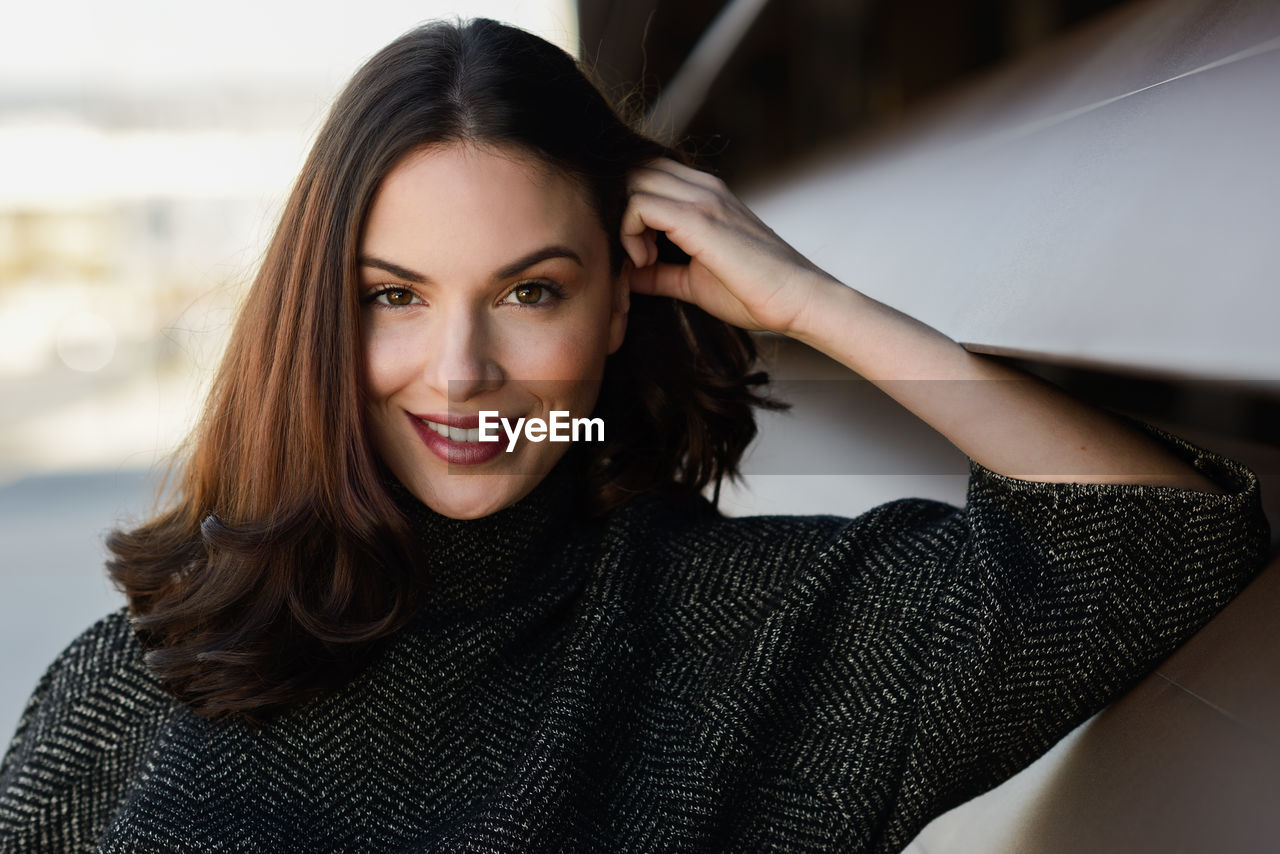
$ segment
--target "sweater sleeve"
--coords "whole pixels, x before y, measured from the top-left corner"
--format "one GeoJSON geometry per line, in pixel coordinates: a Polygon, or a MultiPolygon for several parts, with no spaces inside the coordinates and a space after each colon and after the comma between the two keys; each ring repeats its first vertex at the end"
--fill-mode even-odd
{"type": "Polygon", "coordinates": [[[39,852],[72,852],[93,850],[132,782],[170,702],[145,669],[124,610],[104,618],[75,639],[46,670],[28,701],[0,768],[0,854],[39,852]]]}
{"type": "Polygon", "coordinates": [[[1245,467],[1149,425],[1138,425],[1217,484],[1224,494],[1143,485],[1057,484],[1017,480],[995,473],[972,461],[966,507],[949,523],[960,526],[957,549],[943,567],[924,614],[927,631],[920,686],[884,850],[900,849],[928,819],[1008,778],[1137,681],[1223,607],[1265,563],[1270,539],[1256,476],[1245,467]]]}
{"type": "Polygon", "coordinates": [[[832,517],[758,517],[730,521],[712,549],[724,578],[701,571],[683,610],[681,638],[697,637],[707,673],[696,712],[706,734],[703,753],[739,787],[764,786],[772,795],[743,809],[771,827],[785,826],[819,801],[834,819],[823,823],[839,850],[897,853],[933,818],[1014,774],[1136,682],[1225,605],[1265,564],[1270,539],[1256,477],[1246,467],[1148,425],[1137,425],[1220,486],[1222,494],[1143,485],[1051,483],[1010,479],[972,461],[965,507],[921,499],[892,501],[851,520],[832,517]],[[766,815],[767,804],[786,804],[766,815]]]}

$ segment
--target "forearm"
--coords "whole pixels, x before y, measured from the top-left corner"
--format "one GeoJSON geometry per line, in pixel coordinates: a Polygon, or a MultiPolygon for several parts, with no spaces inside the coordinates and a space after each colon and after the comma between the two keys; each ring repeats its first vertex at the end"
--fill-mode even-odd
{"type": "Polygon", "coordinates": [[[788,334],[833,358],[870,381],[946,437],[965,454],[990,470],[1016,478],[1042,481],[1149,484],[1221,492],[1212,482],[1141,432],[1104,411],[1081,402],[1048,383],[989,358],[969,352],[937,330],[833,280],[816,278],[809,302],[788,334]]]}

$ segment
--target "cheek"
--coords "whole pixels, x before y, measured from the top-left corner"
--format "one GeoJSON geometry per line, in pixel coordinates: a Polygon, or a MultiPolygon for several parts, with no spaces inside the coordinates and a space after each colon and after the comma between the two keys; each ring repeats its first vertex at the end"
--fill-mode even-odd
{"type": "Polygon", "coordinates": [[[508,379],[539,380],[591,380],[600,377],[609,346],[609,305],[594,292],[564,305],[564,310],[536,318],[513,314],[501,317],[495,329],[494,354],[508,379]]]}
{"type": "Polygon", "coordinates": [[[593,323],[579,323],[559,329],[544,338],[528,352],[537,354],[534,362],[541,377],[548,379],[573,380],[593,379],[599,376],[607,354],[608,330],[593,323]]]}
{"type": "Polygon", "coordinates": [[[573,351],[566,354],[566,358],[574,358],[581,366],[590,366],[590,373],[583,376],[597,375],[610,351],[612,308],[612,287],[604,286],[596,289],[590,302],[576,319],[570,340],[566,342],[566,349],[573,351]]]}
{"type": "Polygon", "coordinates": [[[364,360],[364,380],[368,401],[376,405],[385,402],[386,398],[409,382],[413,375],[416,367],[411,357],[413,350],[408,341],[386,329],[381,329],[369,323],[364,330],[363,356],[364,360]]]}
{"type": "Polygon", "coordinates": [[[576,416],[585,416],[594,408],[607,355],[607,329],[602,329],[599,324],[585,322],[561,329],[539,341],[537,346],[525,351],[532,359],[526,363],[524,372],[512,374],[528,379],[522,385],[540,399],[544,409],[569,411],[576,416]]]}

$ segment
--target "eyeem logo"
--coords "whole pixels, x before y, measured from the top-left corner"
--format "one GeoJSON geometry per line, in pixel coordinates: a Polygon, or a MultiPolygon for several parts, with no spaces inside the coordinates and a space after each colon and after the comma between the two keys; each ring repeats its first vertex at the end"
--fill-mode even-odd
{"type": "Polygon", "coordinates": [[[517,418],[513,424],[510,419],[500,417],[499,411],[479,411],[479,442],[496,442],[502,439],[495,432],[500,425],[506,434],[508,443],[506,449],[509,454],[514,450],[522,429],[527,440],[533,442],[548,440],[554,442],[580,441],[580,430],[582,441],[604,441],[604,424],[602,418],[570,418],[570,411],[552,409],[549,421],[538,418],[517,418]]]}

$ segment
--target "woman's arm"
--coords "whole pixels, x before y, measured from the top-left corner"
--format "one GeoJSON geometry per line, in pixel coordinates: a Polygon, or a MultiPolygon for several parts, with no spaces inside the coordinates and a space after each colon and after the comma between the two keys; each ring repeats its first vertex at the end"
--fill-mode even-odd
{"type": "Polygon", "coordinates": [[[811,263],[774,234],[716,178],[664,158],[632,173],[630,203],[623,220],[622,241],[633,263],[627,267],[632,291],[671,296],[692,302],[725,321],[749,330],[767,330],[790,336],[825,353],[872,382],[942,434],[968,456],[990,470],[1019,479],[1060,482],[1149,484],[1220,493],[1212,482],[1143,433],[1101,410],[1078,401],[1050,384],[991,359],[970,352],[936,330],[837,281],[811,263]],[[661,231],[692,258],[688,266],[657,263],[656,232],[661,231]]]}
{"type": "Polygon", "coordinates": [[[950,440],[967,455],[993,471],[1023,479],[1066,482],[1140,483],[1221,492],[1216,485],[1146,435],[1103,411],[1075,399],[1050,384],[987,357],[971,353],[931,327],[833,280],[814,282],[811,309],[789,334],[821,351],[870,380],[950,440]]]}

